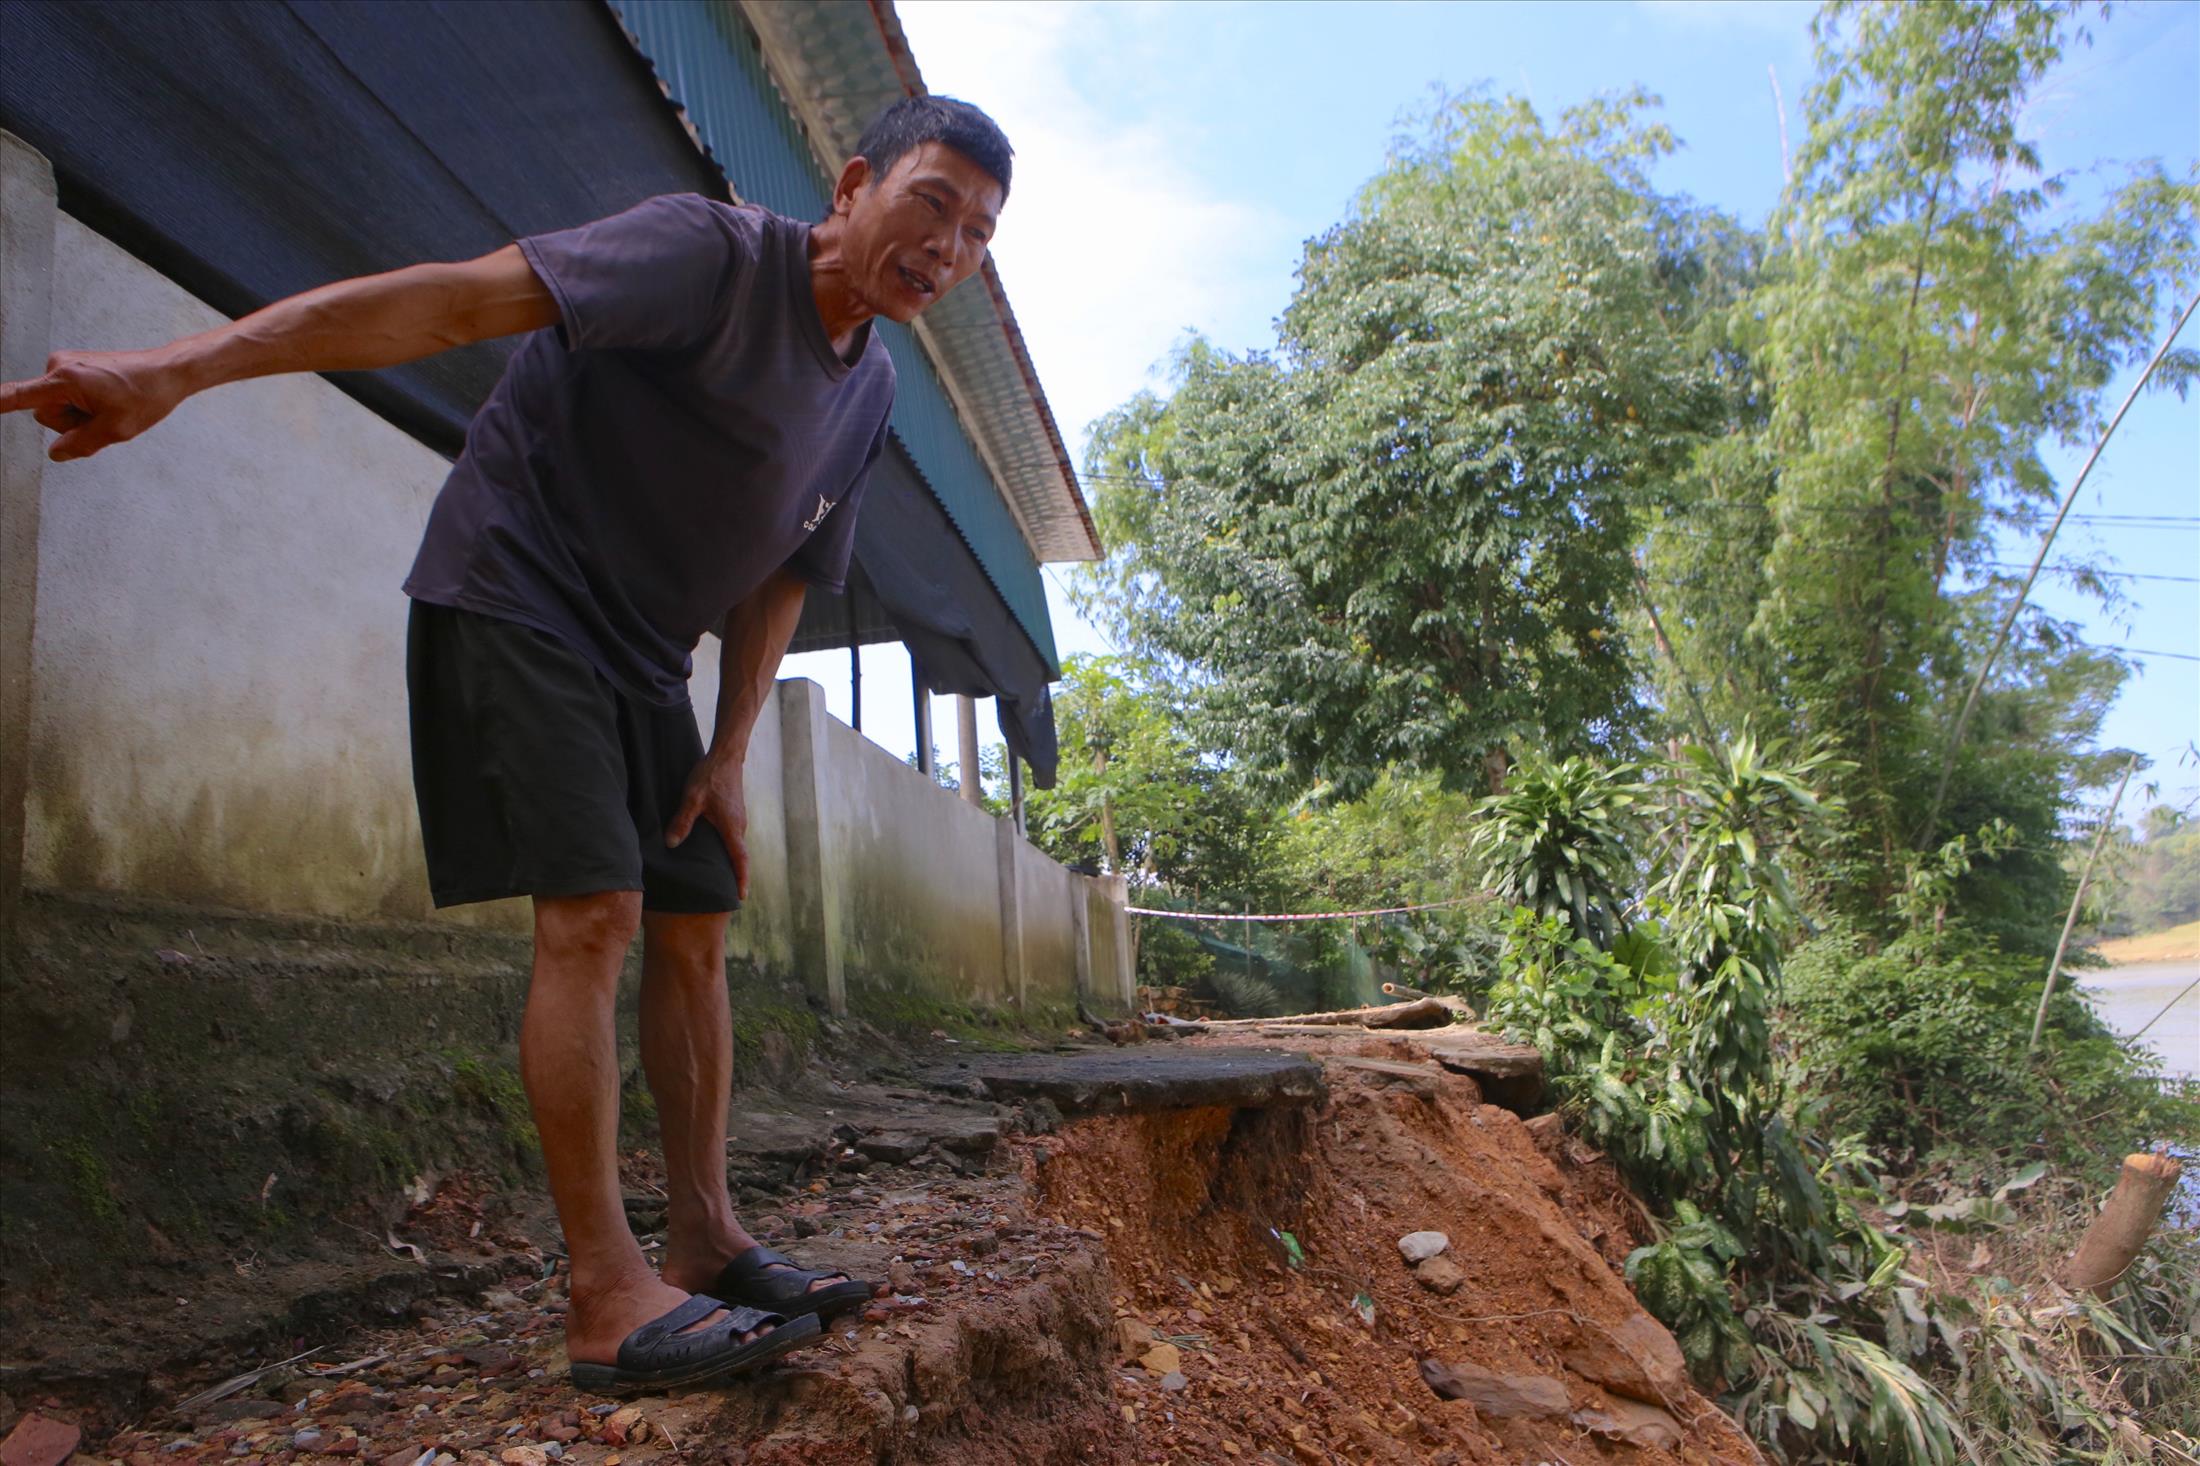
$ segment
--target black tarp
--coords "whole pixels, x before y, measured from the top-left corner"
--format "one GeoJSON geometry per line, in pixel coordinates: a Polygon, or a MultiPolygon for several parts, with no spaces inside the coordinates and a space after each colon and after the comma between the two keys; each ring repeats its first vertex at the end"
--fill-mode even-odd
{"type": "MultiPolygon", "coordinates": [[[[603,5],[587,0],[0,0],[0,121],[53,161],[65,209],[232,317],[319,283],[427,260],[475,257],[524,234],[579,224],[659,193],[689,190],[727,197],[725,179],[687,136],[653,75],[603,5]]],[[[1054,733],[1043,662],[923,483],[901,462],[890,493],[869,491],[855,551],[867,582],[938,690],[998,696],[1004,734],[1044,788],[1054,776],[1054,733]]],[[[347,392],[447,456],[502,368],[506,348],[490,343],[387,371],[331,377],[347,392]]],[[[846,623],[846,609],[814,597],[808,630],[846,623]]]]}

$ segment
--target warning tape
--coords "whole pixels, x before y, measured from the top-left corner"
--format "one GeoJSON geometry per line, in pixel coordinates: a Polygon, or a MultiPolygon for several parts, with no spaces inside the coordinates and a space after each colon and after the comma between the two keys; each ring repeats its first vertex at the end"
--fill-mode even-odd
{"type": "Polygon", "coordinates": [[[1481,899],[1480,894],[1431,903],[1371,909],[1295,914],[1267,914],[1224,912],[1215,913],[1183,912],[1127,906],[1126,913],[1135,915],[1224,922],[1282,923],[1401,914],[1453,907],[1481,899]]]}

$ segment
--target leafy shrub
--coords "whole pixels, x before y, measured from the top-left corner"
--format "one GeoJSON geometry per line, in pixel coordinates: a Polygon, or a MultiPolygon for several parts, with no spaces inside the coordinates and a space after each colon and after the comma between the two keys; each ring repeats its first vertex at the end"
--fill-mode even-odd
{"type": "Polygon", "coordinates": [[[1227,1015],[1237,1017],[1276,1017],[1284,1012],[1284,1001],[1274,986],[1234,966],[1210,963],[1209,969],[1193,984],[1196,995],[1219,1006],[1227,1015]]]}
{"type": "Polygon", "coordinates": [[[2066,981],[2051,1001],[2039,1050],[2027,1053],[2045,963],[2004,953],[1987,940],[1971,940],[1959,925],[1941,938],[1914,932],[1874,953],[1848,928],[1832,929],[1799,948],[1786,962],[1788,1039],[1837,1129],[1860,1132],[1871,1149],[1889,1160],[1929,1166],[1962,1154],[1966,1165],[2007,1166],[2034,1157],[2096,1173],[2133,1145],[2194,1134],[2194,1110],[2140,1077],[2132,1053],[2108,1031],[2066,981]]]}

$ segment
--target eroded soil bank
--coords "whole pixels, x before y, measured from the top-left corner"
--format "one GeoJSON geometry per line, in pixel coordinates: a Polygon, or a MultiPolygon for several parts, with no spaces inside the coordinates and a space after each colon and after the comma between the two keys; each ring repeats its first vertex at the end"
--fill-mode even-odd
{"type": "MultiPolygon", "coordinates": [[[[312,1235],[229,1233],[118,1268],[107,1286],[70,1292],[59,1271],[16,1256],[0,1375],[0,1430],[30,1414],[80,1425],[88,1456],[136,1465],[255,1458],[281,1466],[327,1458],[400,1466],[654,1466],[658,1463],[1423,1462],[1746,1462],[1755,1452],[1681,1374],[1670,1338],[1642,1314],[1618,1273],[1640,1216],[1605,1164],[1544,1119],[1526,1123],[1397,1040],[1354,1032],[1293,1043],[1323,1061],[1323,1093],[1258,1108],[1203,1107],[1062,1121],[1047,1104],[1007,1105],[954,1079],[953,1059],[986,1037],[823,1030],[737,1101],[729,1174],[753,1226],[800,1257],[889,1281],[890,1295],[823,1343],[738,1386],[610,1407],[564,1385],[558,1233],[526,1165],[466,1164],[467,1143],[441,1146],[457,1161],[320,1200],[312,1235]],[[1441,1232],[1443,1248],[1409,1265],[1400,1237],[1441,1232]]],[[[255,1125],[240,1092],[224,1134],[194,1140],[236,1177],[291,1159],[280,1123],[255,1125]]],[[[648,1246],[663,1226],[656,1157],[637,1149],[627,1167],[630,1221],[648,1246]]],[[[144,1225],[135,1190],[109,1187],[116,1235],[144,1225]]],[[[1174,1065],[1229,1040],[1164,1043],[1174,1065]]],[[[111,1050],[97,1061],[119,1087],[128,1075],[111,1050]]],[[[402,973],[436,955],[403,953],[388,964],[402,973]]],[[[503,1124],[488,1101],[460,1113],[503,1124]]]]}

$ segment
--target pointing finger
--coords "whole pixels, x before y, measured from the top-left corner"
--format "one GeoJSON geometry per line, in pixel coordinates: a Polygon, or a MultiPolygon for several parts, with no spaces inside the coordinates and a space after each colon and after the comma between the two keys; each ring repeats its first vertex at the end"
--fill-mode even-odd
{"type": "Polygon", "coordinates": [[[59,404],[66,401],[66,387],[55,375],[49,374],[43,377],[0,384],[0,413],[59,404]]]}

